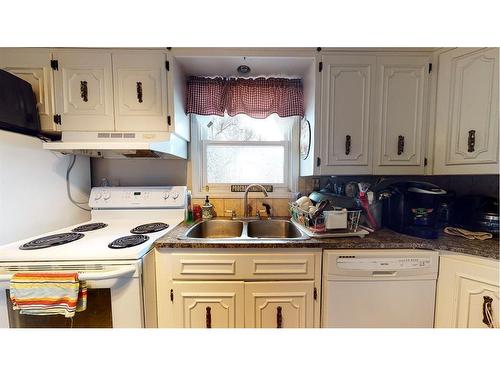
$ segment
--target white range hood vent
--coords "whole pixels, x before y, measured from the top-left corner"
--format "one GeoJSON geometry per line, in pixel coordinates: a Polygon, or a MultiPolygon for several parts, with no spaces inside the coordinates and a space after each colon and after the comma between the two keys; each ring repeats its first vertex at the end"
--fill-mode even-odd
{"type": "Polygon", "coordinates": [[[93,157],[108,158],[156,158],[165,159],[178,158],[187,159],[187,141],[173,134],[166,132],[63,132],[61,141],[44,143],[43,148],[65,154],[75,154],[93,157]]]}

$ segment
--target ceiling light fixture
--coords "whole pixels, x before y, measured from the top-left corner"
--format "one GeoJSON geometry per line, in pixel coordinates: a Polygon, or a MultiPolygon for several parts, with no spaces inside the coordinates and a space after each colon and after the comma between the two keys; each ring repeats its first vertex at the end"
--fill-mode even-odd
{"type": "Polygon", "coordinates": [[[238,73],[242,74],[246,74],[250,73],[251,69],[249,66],[245,65],[239,65],[237,69],[238,73]]]}

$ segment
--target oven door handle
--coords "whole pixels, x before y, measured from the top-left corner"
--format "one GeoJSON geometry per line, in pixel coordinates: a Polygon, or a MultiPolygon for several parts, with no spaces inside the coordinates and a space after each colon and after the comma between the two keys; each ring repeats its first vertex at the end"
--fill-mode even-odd
{"type": "Polygon", "coordinates": [[[133,266],[127,266],[129,267],[124,267],[105,272],[87,272],[79,273],[79,280],[83,281],[96,280],[103,280],[116,278],[130,274],[135,273],[137,267],[133,266]]]}
{"type": "MultiPolygon", "coordinates": [[[[79,273],[79,280],[81,281],[100,280],[104,280],[116,278],[135,273],[136,271],[136,266],[129,266],[127,267],[123,267],[103,272],[85,272],[79,273]]],[[[13,274],[0,274],[0,282],[10,281],[13,274]]]]}

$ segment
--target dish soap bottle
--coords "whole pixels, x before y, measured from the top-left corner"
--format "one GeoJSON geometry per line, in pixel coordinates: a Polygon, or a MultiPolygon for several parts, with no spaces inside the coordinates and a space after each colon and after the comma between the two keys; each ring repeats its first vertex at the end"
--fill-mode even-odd
{"type": "Polygon", "coordinates": [[[213,207],[211,203],[209,202],[209,198],[207,194],[204,205],[202,207],[202,218],[205,219],[212,219],[213,217],[213,207]]]}

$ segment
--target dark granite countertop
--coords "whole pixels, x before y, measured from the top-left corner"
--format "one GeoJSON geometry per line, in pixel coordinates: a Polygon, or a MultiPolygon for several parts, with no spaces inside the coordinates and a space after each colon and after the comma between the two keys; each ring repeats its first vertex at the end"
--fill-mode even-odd
{"type": "Polygon", "coordinates": [[[443,233],[438,239],[432,240],[419,238],[398,233],[388,229],[383,229],[365,236],[364,238],[355,237],[335,238],[311,238],[307,240],[232,240],[182,240],[177,238],[187,230],[189,225],[182,223],[154,243],[157,248],[305,248],[341,249],[392,248],[402,248],[442,250],[495,259],[499,259],[499,239],[495,238],[488,240],[469,240],[464,238],[447,235],[443,233]]]}

